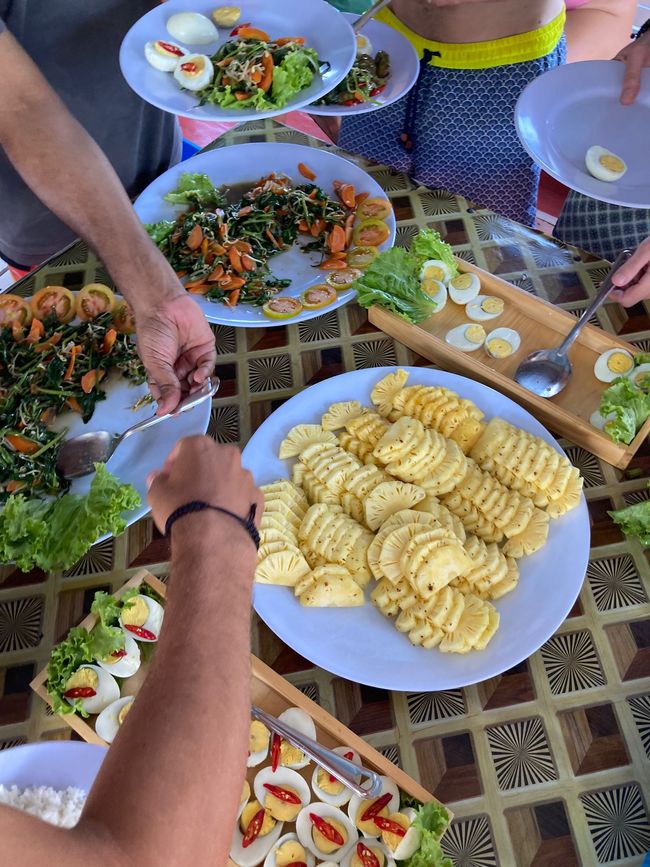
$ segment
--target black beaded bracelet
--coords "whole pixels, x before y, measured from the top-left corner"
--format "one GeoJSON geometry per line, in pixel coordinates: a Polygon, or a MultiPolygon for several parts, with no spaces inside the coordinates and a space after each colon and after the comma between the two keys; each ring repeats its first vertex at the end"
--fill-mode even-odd
{"type": "Polygon", "coordinates": [[[632,36],[633,39],[637,39],[643,35],[650,30],[650,19],[647,19],[641,26],[636,33],[633,33],[632,36]]]}
{"type": "Polygon", "coordinates": [[[255,524],[256,508],[256,504],[251,505],[247,518],[245,519],[234,513],[224,508],[215,506],[203,501],[191,501],[179,507],[168,517],[165,527],[165,535],[169,536],[173,525],[178,519],[188,514],[209,510],[220,512],[234,519],[246,530],[258,550],[260,545],[260,537],[255,524]]]}

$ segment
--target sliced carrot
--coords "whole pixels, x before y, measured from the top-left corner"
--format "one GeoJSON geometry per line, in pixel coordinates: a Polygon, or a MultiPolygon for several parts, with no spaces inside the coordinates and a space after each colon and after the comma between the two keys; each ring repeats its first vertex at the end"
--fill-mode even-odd
{"type": "Polygon", "coordinates": [[[23,481],[17,480],[11,480],[6,484],[5,489],[7,493],[12,494],[17,492],[25,488],[27,483],[23,481]]]}
{"type": "Polygon", "coordinates": [[[226,253],[226,248],[222,245],[215,241],[211,241],[210,247],[211,251],[218,255],[222,255],[226,253]]]}
{"type": "Polygon", "coordinates": [[[189,234],[186,241],[186,245],[190,250],[194,250],[198,249],[201,245],[203,238],[203,232],[201,228],[197,223],[192,229],[189,234]]]}
{"type": "Polygon", "coordinates": [[[81,352],[81,346],[73,346],[71,350],[70,357],[63,379],[65,381],[69,381],[72,379],[75,363],[76,356],[81,352]]]}
{"type": "Polygon", "coordinates": [[[332,253],[331,257],[329,258],[334,259],[346,259],[346,255],[347,255],[345,251],[339,251],[341,252],[332,253]]]}
{"type": "Polygon", "coordinates": [[[39,342],[44,335],[45,331],[42,321],[38,319],[34,318],[31,323],[29,332],[25,340],[27,343],[32,344],[39,342]]]}
{"type": "Polygon", "coordinates": [[[298,223],[298,228],[300,232],[305,233],[310,233],[311,231],[309,226],[305,220],[301,219],[298,223]]]}
{"type": "Polygon", "coordinates": [[[183,277],[188,273],[187,270],[182,270],[180,271],[175,271],[176,275],[179,279],[183,277]]]}
{"type": "Polygon", "coordinates": [[[274,40],[275,44],[280,47],[290,43],[295,43],[299,45],[305,45],[305,37],[282,37],[274,40]]]}
{"type": "Polygon", "coordinates": [[[316,175],[311,168],[309,168],[305,163],[299,162],[297,167],[300,174],[307,179],[311,181],[315,180],[317,176],[316,175]]]}
{"type": "Polygon", "coordinates": [[[250,243],[243,240],[239,239],[234,241],[232,245],[241,252],[248,253],[252,253],[252,247],[250,243]]]}
{"type": "Polygon", "coordinates": [[[12,336],[16,343],[23,343],[24,331],[23,327],[20,323],[19,320],[16,319],[11,322],[12,336]]]}
{"type": "Polygon", "coordinates": [[[243,91],[236,91],[235,90],[234,95],[237,101],[243,101],[249,98],[249,94],[243,91]]]}
{"type": "Polygon", "coordinates": [[[203,284],[205,280],[205,275],[195,279],[184,284],[186,289],[189,291],[198,286],[203,284]]]}
{"type": "Polygon", "coordinates": [[[49,338],[43,342],[33,346],[33,350],[38,353],[48,352],[52,347],[56,345],[61,341],[62,337],[60,333],[58,331],[49,338]]]}
{"type": "Polygon", "coordinates": [[[266,32],[254,27],[240,27],[237,32],[237,36],[243,39],[252,39],[266,42],[270,41],[269,35],[266,32]]]}
{"type": "Polygon", "coordinates": [[[234,58],[234,54],[229,56],[215,63],[215,65],[221,68],[224,68],[230,64],[234,58]]]}
{"type": "Polygon", "coordinates": [[[228,255],[230,263],[232,267],[236,272],[240,273],[244,270],[242,265],[241,256],[238,250],[234,246],[230,248],[228,255]]]}
{"type": "Polygon", "coordinates": [[[318,266],[321,269],[326,270],[330,270],[343,269],[347,267],[345,260],[331,258],[326,260],[318,266]]]}
{"type": "Polygon", "coordinates": [[[345,225],[345,247],[348,248],[351,242],[353,229],[353,225],[355,218],[355,214],[351,214],[346,218],[345,225]]]}
{"type": "Polygon", "coordinates": [[[81,379],[81,387],[85,394],[89,394],[104,377],[106,372],[102,370],[93,369],[84,374],[81,379]]]}
{"type": "Polygon", "coordinates": [[[266,229],[265,233],[267,237],[271,242],[277,249],[281,249],[282,246],[277,240],[270,229],[266,229]]]}
{"type": "Polygon", "coordinates": [[[256,263],[252,257],[245,253],[241,257],[242,265],[245,271],[254,271],[256,267],[256,263]]]}
{"type": "Polygon", "coordinates": [[[207,278],[207,282],[215,282],[223,276],[224,272],[224,268],[222,264],[218,264],[215,268],[207,278]]]}
{"type": "Polygon", "coordinates": [[[361,192],[356,195],[356,205],[357,207],[363,203],[369,196],[369,192],[361,192]]]}
{"type": "Polygon", "coordinates": [[[326,223],[322,218],[318,218],[313,222],[311,229],[311,234],[313,237],[317,237],[322,234],[326,227],[326,223]]]}
{"type": "Polygon", "coordinates": [[[75,397],[68,397],[65,402],[68,407],[73,411],[82,414],[82,409],[78,401],[75,397]]]}
{"type": "Polygon", "coordinates": [[[345,206],[350,209],[354,209],[356,204],[355,189],[353,185],[348,183],[341,183],[337,184],[336,181],[334,185],[338,196],[345,206]]]}
{"type": "Polygon", "coordinates": [[[225,302],[227,306],[231,307],[235,307],[239,299],[241,292],[239,288],[230,292],[228,298],[225,302]]]}
{"type": "Polygon", "coordinates": [[[265,92],[269,90],[273,82],[274,64],[272,56],[269,52],[265,52],[262,58],[262,61],[264,72],[259,83],[259,88],[265,92]]]}
{"type": "Polygon", "coordinates": [[[251,75],[251,79],[253,83],[258,84],[262,81],[262,74],[260,71],[256,70],[251,75]]]}
{"type": "Polygon", "coordinates": [[[204,237],[201,243],[201,253],[204,257],[206,255],[208,251],[209,241],[208,239],[204,237]]]}
{"type": "Polygon", "coordinates": [[[117,334],[117,330],[112,328],[108,329],[104,337],[102,345],[102,350],[103,354],[109,354],[116,340],[117,334]]]}
{"type": "Polygon", "coordinates": [[[224,289],[229,290],[241,289],[245,284],[245,280],[242,278],[231,274],[227,274],[223,279],[219,281],[219,286],[224,289]]]}
{"type": "Polygon", "coordinates": [[[240,217],[246,216],[252,212],[252,206],[245,206],[239,210],[238,215],[240,217]]]}
{"type": "Polygon", "coordinates": [[[334,226],[328,235],[327,240],[327,245],[333,254],[343,251],[346,245],[346,238],[344,229],[340,226],[334,226]]]}
{"type": "Polygon", "coordinates": [[[205,295],[212,288],[209,284],[205,283],[200,283],[187,290],[190,294],[194,294],[205,295]]]}
{"type": "Polygon", "coordinates": [[[56,411],[51,407],[42,411],[39,417],[39,421],[40,421],[44,424],[50,424],[54,421],[56,417],[56,411]]]}
{"type": "Polygon", "coordinates": [[[12,434],[6,434],[4,438],[14,451],[24,454],[31,455],[36,453],[42,447],[36,442],[23,436],[12,434]]]}

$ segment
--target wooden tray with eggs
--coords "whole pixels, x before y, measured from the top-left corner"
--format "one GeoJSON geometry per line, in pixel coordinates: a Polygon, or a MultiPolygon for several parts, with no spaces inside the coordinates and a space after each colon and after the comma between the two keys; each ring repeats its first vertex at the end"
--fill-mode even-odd
{"type": "MultiPolygon", "coordinates": [[[[413,811],[404,805],[413,801],[439,804],[423,787],[256,657],[251,655],[252,675],[251,690],[253,703],[275,717],[290,711],[282,720],[328,748],[334,749],[388,779],[385,791],[392,790],[397,800],[390,803],[391,815],[397,810],[396,803],[412,817],[413,811]]],[[[121,702],[127,703],[136,695],[145,680],[148,664],[138,653],[139,666],[133,674],[118,681],[120,696],[104,709],[102,723],[97,724],[102,714],[91,714],[86,720],[76,713],[60,714],[60,718],[88,743],[109,746],[96,729],[106,733],[105,718],[108,713],[110,720],[108,740],[114,737],[125,715],[117,723],[121,702]]],[[[254,785],[260,771],[263,777],[271,773],[272,740],[265,736],[262,725],[260,750],[250,753],[247,779],[242,796],[241,822],[245,819],[246,797],[253,799],[261,784],[254,785]]],[[[118,600],[126,591],[148,585],[164,601],[166,593],[165,585],[146,570],[141,570],[112,595],[118,600]]],[[[286,785],[295,780],[294,773],[298,773],[303,781],[299,788],[312,791],[318,772],[314,765],[297,762],[287,776],[286,785]]],[[[228,860],[229,867],[249,867],[264,862],[268,852],[258,857],[252,846],[242,851],[242,858],[228,860]]],[[[52,700],[47,689],[47,667],[32,680],[31,688],[52,708],[52,700]]],[[[288,834],[290,843],[295,842],[297,826],[288,821],[276,831],[271,847],[280,846],[288,834]]],[[[371,846],[372,852],[381,852],[380,867],[395,867],[395,859],[385,856],[385,851],[375,839],[359,838],[371,846]]],[[[97,617],[91,613],[79,625],[90,631],[97,624],[97,617]]],[[[323,818],[332,818],[338,808],[333,804],[320,803],[324,810],[323,818]]],[[[282,761],[290,764],[295,747],[282,741],[289,749],[282,761]]],[[[307,867],[312,867],[316,860],[311,852],[307,852],[307,867]]],[[[328,863],[326,854],[320,853],[317,860],[328,863]]],[[[242,835],[240,830],[233,845],[238,842],[240,849],[242,835]]],[[[352,851],[342,861],[351,865],[352,851]]],[[[342,803],[340,809],[347,815],[348,805],[342,803]]],[[[276,772],[279,776],[283,771],[282,763],[276,772]]],[[[342,859],[332,855],[337,863],[342,859]]],[[[319,800],[315,793],[311,799],[319,800]]],[[[447,810],[450,821],[453,815],[447,810]]],[[[385,809],[380,815],[389,814],[385,809]]]]}
{"type": "MultiPolygon", "coordinates": [[[[614,442],[604,431],[594,426],[589,419],[599,409],[602,392],[609,386],[594,375],[595,365],[604,353],[619,350],[632,356],[637,352],[636,348],[615,336],[589,324],[582,330],[569,354],[574,369],[570,381],[560,394],[550,399],[541,398],[516,383],[513,377],[520,362],[533,350],[557,346],[577,321],[571,314],[461,259],[456,260],[460,274],[475,275],[480,282],[480,295],[466,307],[448,300],[442,309],[416,326],[383,308],[374,305],[369,312],[369,319],[375,326],[426,358],[449,370],[478,380],[509,396],[530,411],[552,431],[585,448],[614,466],[624,470],[650,432],[650,418],[629,445],[614,442]],[[468,334],[466,328],[474,326],[484,329],[485,337],[474,329],[468,334]],[[473,346],[470,338],[481,341],[473,346]]],[[[599,363],[599,367],[608,363],[605,357],[599,363]]],[[[621,374],[611,371],[611,378],[621,374]]]]}

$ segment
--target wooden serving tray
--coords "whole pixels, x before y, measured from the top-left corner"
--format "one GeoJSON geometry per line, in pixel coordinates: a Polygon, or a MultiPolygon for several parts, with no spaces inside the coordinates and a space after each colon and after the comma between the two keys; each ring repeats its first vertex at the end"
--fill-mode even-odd
{"type": "MultiPolygon", "coordinates": [[[[329,748],[345,745],[357,751],[366,767],[391,778],[402,791],[423,802],[436,800],[422,786],[292,685],[253,655],[251,659],[252,673],[252,702],[273,716],[277,716],[289,707],[298,706],[311,716],[315,724],[318,742],[329,748]]],[[[76,714],[58,715],[68,725],[87,742],[104,746],[108,746],[95,732],[91,716],[86,720],[76,714]]],[[[146,570],[140,570],[113,595],[119,598],[128,589],[146,583],[162,597],[166,595],[166,586],[146,570]]],[[[136,695],[143,683],[146,675],[147,663],[143,662],[137,673],[123,682],[122,695],[136,695]]],[[[39,672],[30,684],[32,688],[48,705],[52,705],[46,686],[47,668],[39,672]]],[[[95,625],[97,618],[91,613],[79,625],[89,630],[95,625]]],[[[314,767],[310,765],[300,773],[310,782],[314,767]]],[[[259,768],[253,768],[248,770],[248,778],[252,787],[252,781],[259,768]]],[[[236,863],[229,859],[228,867],[237,867],[236,863]]],[[[447,809],[451,819],[453,814],[447,809]]]]}
{"type": "Polygon", "coordinates": [[[514,372],[524,357],[534,350],[557,346],[577,321],[571,314],[457,257],[456,263],[460,272],[475,272],[481,281],[481,293],[501,297],[505,303],[505,311],[498,318],[481,323],[487,331],[503,326],[515,329],[521,335],[521,345],[518,351],[506,359],[494,359],[481,349],[467,354],[446,343],[444,337],[450,329],[465,322],[472,324],[461,307],[448,300],[444,309],[418,325],[414,325],[377,305],[369,309],[369,319],[374,325],[421,355],[445,368],[484,383],[509,396],[525,407],[554,433],[562,435],[620,469],[625,468],[650,432],[650,418],[629,445],[615,443],[603,432],[592,426],[589,420],[593,412],[599,408],[602,393],[608,386],[596,379],[593,373],[594,363],[600,354],[612,348],[622,348],[635,355],[637,348],[597,327],[586,325],[570,351],[573,373],[568,385],[555,398],[547,399],[535,395],[514,381],[514,372]]]}

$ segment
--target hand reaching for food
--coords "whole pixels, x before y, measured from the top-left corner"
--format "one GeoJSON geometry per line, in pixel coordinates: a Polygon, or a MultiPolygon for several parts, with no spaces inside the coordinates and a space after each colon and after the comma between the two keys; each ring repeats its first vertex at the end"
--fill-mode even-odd
{"type": "MultiPolygon", "coordinates": [[[[625,307],[630,307],[645,299],[650,298],[650,238],[646,238],[638,247],[630,259],[620,268],[616,271],[612,278],[613,283],[620,288],[613,290],[610,297],[625,307]]],[[[650,44],[649,42],[648,57],[650,62],[650,44]]]]}
{"type": "Polygon", "coordinates": [[[630,105],[635,101],[639,94],[641,86],[641,75],[644,68],[650,67],[650,30],[638,36],[617,54],[613,59],[624,62],[626,66],[620,100],[623,105],[630,105]]]}

